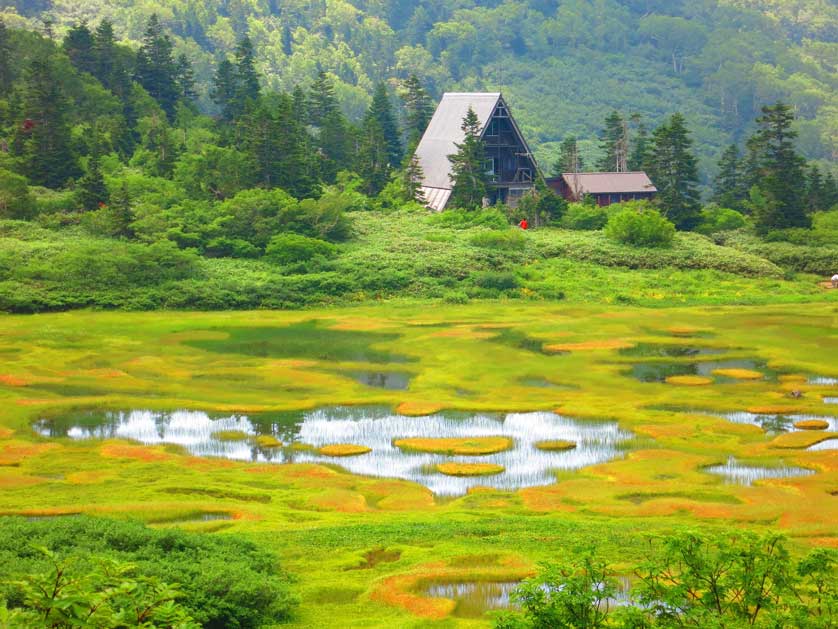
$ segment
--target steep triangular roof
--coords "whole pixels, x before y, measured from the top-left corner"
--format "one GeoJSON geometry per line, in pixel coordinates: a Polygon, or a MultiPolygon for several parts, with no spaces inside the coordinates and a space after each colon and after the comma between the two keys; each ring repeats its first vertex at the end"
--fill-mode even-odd
{"type": "Polygon", "coordinates": [[[461,126],[470,106],[473,109],[481,123],[481,133],[485,131],[486,126],[501,99],[501,93],[445,93],[442,98],[416,150],[416,154],[424,175],[423,187],[450,190],[452,186],[450,178],[451,165],[447,157],[457,152],[455,144],[463,142],[464,136],[461,126]]]}

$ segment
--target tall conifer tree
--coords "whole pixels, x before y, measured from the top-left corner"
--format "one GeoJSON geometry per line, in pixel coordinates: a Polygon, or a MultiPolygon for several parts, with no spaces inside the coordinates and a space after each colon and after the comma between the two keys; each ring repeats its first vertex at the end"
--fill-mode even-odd
{"type": "Polygon", "coordinates": [[[81,22],[73,26],[67,33],[62,44],[62,48],[70,59],[75,68],[82,72],[86,72],[96,76],[96,55],[94,49],[94,37],[86,22],[81,22]]]}
{"type": "Polygon", "coordinates": [[[739,149],[736,144],[731,144],[723,153],[718,164],[718,172],[713,185],[713,201],[723,207],[740,209],[743,201],[747,195],[747,190],[744,182],[743,163],[739,149]]]}
{"type": "Polygon", "coordinates": [[[658,191],[656,202],[662,209],[665,215],[680,229],[691,229],[698,223],[700,216],[697,161],[692,152],[692,142],[685,124],[685,118],[679,113],[675,113],[670,119],[655,130],[652,137],[652,145],[647,162],[646,169],[658,191]]]}
{"type": "Polygon", "coordinates": [[[553,167],[553,176],[559,176],[564,173],[575,173],[584,171],[584,162],[579,153],[577,138],[574,136],[568,136],[562,142],[560,146],[560,155],[553,167]]]}
{"type": "Polygon", "coordinates": [[[419,79],[415,74],[411,74],[403,83],[404,91],[402,97],[405,107],[405,116],[406,134],[408,146],[415,148],[424,133],[433,114],[433,108],[430,97],[419,79]]]}
{"type": "Polygon", "coordinates": [[[389,94],[385,83],[381,82],[376,86],[368,113],[378,124],[384,137],[389,168],[395,168],[400,165],[402,156],[402,147],[398,127],[389,94]]]}
{"type": "Polygon", "coordinates": [[[0,18],[0,96],[7,94],[10,89],[12,84],[11,65],[11,58],[12,52],[11,43],[9,39],[9,31],[4,21],[0,18]]]}
{"type": "Polygon", "coordinates": [[[763,202],[754,207],[756,228],[762,233],[775,229],[783,229],[793,227],[809,227],[810,220],[805,211],[806,198],[806,183],[804,173],[805,160],[795,151],[795,140],[798,134],[792,128],[794,115],[791,107],[779,101],[776,105],[762,107],[762,115],[757,119],[758,131],[749,139],[749,150],[753,155],[755,171],[754,184],[765,198],[763,202]]]}
{"type": "Polygon", "coordinates": [[[474,110],[470,106],[461,126],[464,136],[462,143],[455,144],[458,150],[455,154],[448,156],[451,166],[451,179],[453,187],[448,206],[466,209],[480,209],[488,191],[488,178],[485,169],[486,156],[484,143],[481,137],[481,124],[474,110]]]}
{"type": "Polygon", "coordinates": [[[177,102],[180,96],[180,91],[177,84],[177,68],[173,56],[171,39],[164,32],[157,15],[153,14],[149,19],[136,60],[136,79],[160,105],[170,118],[174,117],[177,102]]]}
{"type": "Polygon", "coordinates": [[[26,69],[23,103],[23,112],[27,122],[24,129],[20,130],[26,169],[26,174],[33,184],[59,189],[69,178],[77,176],[79,172],[77,161],[71,147],[71,135],[66,116],[69,106],[61,87],[61,82],[52,63],[47,59],[35,58],[26,69]]]}
{"type": "Polygon", "coordinates": [[[109,194],[100,167],[99,159],[97,155],[92,155],[88,162],[87,173],[78,181],[78,189],[76,197],[79,208],[83,211],[91,211],[95,210],[101,206],[107,205],[109,201],[109,194]]]}
{"type": "Polygon", "coordinates": [[[596,165],[599,171],[614,172],[625,171],[628,157],[628,141],[625,121],[620,113],[615,110],[605,118],[605,127],[602,133],[600,145],[603,155],[596,165]]]}

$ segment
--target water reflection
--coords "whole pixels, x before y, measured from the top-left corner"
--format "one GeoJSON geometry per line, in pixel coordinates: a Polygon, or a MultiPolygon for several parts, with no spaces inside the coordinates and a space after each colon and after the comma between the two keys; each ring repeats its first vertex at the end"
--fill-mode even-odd
{"type": "Polygon", "coordinates": [[[647,362],[633,364],[627,374],[642,382],[663,382],[670,376],[694,375],[712,378],[716,383],[723,383],[742,382],[737,379],[712,373],[721,369],[737,369],[760,372],[767,378],[772,380],[776,378],[777,372],[768,369],[765,362],[748,359],[733,359],[731,360],[695,362],[647,362]]]}
{"type": "Polygon", "coordinates": [[[640,357],[650,357],[672,358],[691,357],[703,355],[716,355],[725,353],[726,349],[693,346],[689,345],[648,343],[639,343],[634,346],[620,349],[618,353],[623,356],[640,357]]]}
{"type": "Polygon", "coordinates": [[[724,465],[709,466],[705,468],[706,472],[723,476],[728,483],[748,486],[752,485],[754,481],[771,478],[784,478],[806,476],[814,474],[813,470],[785,465],[776,467],[749,466],[739,462],[734,457],[730,457],[724,465]]]}
{"type": "Polygon", "coordinates": [[[767,432],[786,432],[796,430],[794,424],[801,421],[814,420],[827,422],[828,426],[825,430],[830,431],[838,431],[838,418],[834,417],[803,414],[765,414],[746,412],[716,413],[704,411],[697,411],[705,414],[720,417],[732,422],[759,426],[767,432]]]}
{"type": "Polygon", "coordinates": [[[810,376],[807,381],[808,384],[818,385],[825,386],[833,386],[838,385],[838,378],[833,377],[821,376],[810,376]]]}
{"type": "Polygon", "coordinates": [[[401,416],[386,409],[362,407],[335,407],[293,414],[254,416],[235,415],[212,418],[205,412],[184,410],[171,412],[141,410],[117,412],[91,412],[41,420],[33,426],[43,436],[82,439],[125,438],[148,444],[172,443],[182,446],[193,455],[281,463],[293,462],[336,463],[335,459],[323,456],[315,450],[295,448],[295,444],[306,444],[315,448],[334,443],[348,443],[368,446],[373,452],[338,462],[342,467],[356,474],[407,479],[423,484],[440,495],[460,495],[476,484],[509,490],[553,483],[552,469],[572,470],[607,461],[621,455],[619,444],[632,436],[613,422],[583,422],[549,412],[494,414],[445,413],[422,417],[401,416]],[[391,445],[394,439],[409,437],[476,437],[503,436],[513,439],[514,449],[485,456],[452,456],[424,453],[406,453],[391,445]],[[489,477],[452,477],[436,473],[432,467],[441,462],[475,462],[496,464],[505,467],[504,473],[489,477]],[[567,440],[577,443],[577,448],[567,451],[541,451],[534,444],[547,440],[567,440]],[[241,431],[252,438],[242,441],[218,441],[211,434],[229,430],[241,431]],[[287,445],[283,448],[260,448],[255,441],[257,435],[272,435],[287,445]]]}
{"type": "Polygon", "coordinates": [[[838,449],[838,437],[833,437],[822,441],[821,441],[808,447],[807,450],[812,451],[817,451],[834,450],[838,449]]]}

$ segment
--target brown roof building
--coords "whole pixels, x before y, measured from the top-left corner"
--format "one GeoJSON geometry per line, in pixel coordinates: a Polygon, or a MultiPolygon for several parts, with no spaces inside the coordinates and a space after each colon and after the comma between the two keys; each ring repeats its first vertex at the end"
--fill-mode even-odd
{"type": "Polygon", "coordinates": [[[558,177],[547,178],[546,182],[548,186],[569,201],[580,201],[587,195],[591,195],[599,206],[604,206],[625,201],[649,199],[653,198],[657,190],[645,172],[590,172],[588,173],[564,173],[558,177]]]}

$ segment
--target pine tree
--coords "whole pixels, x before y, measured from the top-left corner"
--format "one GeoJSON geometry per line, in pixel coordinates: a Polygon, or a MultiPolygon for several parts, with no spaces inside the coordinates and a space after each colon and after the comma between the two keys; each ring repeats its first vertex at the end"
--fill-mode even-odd
{"type": "Polygon", "coordinates": [[[173,58],[171,39],[163,31],[157,15],[153,14],[149,19],[136,60],[136,79],[159,104],[172,120],[180,94],[177,83],[177,73],[176,64],[173,58]]]}
{"type": "Polygon", "coordinates": [[[677,112],[670,119],[655,130],[652,136],[652,144],[647,162],[646,169],[658,191],[656,202],[662,209],[664,214],[680,229],[691,229],[698,223],[700,216],[700,202],[699,202],[697,161],[692,152],[692,143],[685,125],[685,118],[677,112]]]}
{"type": "Polygon", "coordinates": [[[364,191],[369,195],[377,195],[388,182],[391,170],[387,148],[387,141],[383,130],[377,119],[368,112],[362,123],[359,135],[358,160],[357,172],[364,181],[364,191]]]}
{"type": "Polygon", "coordinates": [[[97,27],[93,35],[93,45],[94,67],[92,74],[107,88],[121,96],[117,91],[117,87],[127,75],[117,62],[117,47],[112,23],[103,19],[97,27]]]}
{"type": "Polygon", "coordinates": [[[192,65],[188,58],[185,54],[180,54],[177,58],[175,63],[177,84],[178,84],[180,98],[186,101],[191,102],[197,100],[197,94],[195,89],[196,83],[192,65]]]}
{"type": "Polygon", "coordinates": [[[385,83],[381,82],[376,86],[371,104],[367,115],[373,117],[378,124],[383,134],[386,145],[386,152],[389,168],[396,168],[401,163],[402,149],[399,131],[389,95],[385,83]]]}
{"type": "Polygon", "coordinates": [[[212,99],[221,109],[223,119],[228,122],[234,121],[238,114],[235,109],[237,90],[235,69],[232,63],[227,59],[223,59],[219,62],[213,82],[213,87],[210,94],[212,99]]]}
{"type": "Polygon", "coordinates": [[[646,126],[640,121],[638,116],[638,123],[636,135],[630,153],[628,161],[628,170],[634,172],[643,170],[644,166],[648,158],[649,144],[649,135],[646,126]]]}
{"type": "Polygon", "coordinates": [[[11,88],[12,83],[11,66],[10,64],[12,52],[11,43],[9,39],[9,32],[4,21],[0,17],[0,97],[5,96],[11,88]]]}
{"type": "Polygon", "coordinates": [[[560,176],[564,173],[578,173],[584,171],[584,163],[582,158],[579,153],[577,138],[574,136],[568,136],[562,142],[560,146],[560,155],[553,167],[553,176],[560,176]]]}
{"type": "Polygon", "coordinates": [[[809,213],[828,209],[825,193],[823,177],[817,165],[813,164],[806,170],[806,208],[809,213]]]}
{"type": "Polygon", "coordinates": [[[485,147],[481,135],[481,127],[479,119],[470,106],[461,126],[464,136],[463,142],[455,145],[458,150],[455,154],[448,156],[452,171],[450,176],[453,186],[448,206],[466,209],[477,209],[481,207],[488,190],[488,178],[485,171],[485,147]]]}
{"type": "Polygon", "coordinates": [[[308,94],[308,123],[317,126],[321,126],[324,120],[332,114],[338,111],[338,104],[335,96],[333,83],[328,74],[321,70],[315,80],[312,84],[308,94]]]}
{"type": "Polygon", "coordinates": [[[100,167],[98,156],[94,155],[89,158],[87,173],[79,180],[76,198],[79,208],[83,211],[91,211],[108,204],[109,200],[109,194],[100,167]]]}
{"type": "Polygon", "coordinates": [[[82,22],[73,26],[67,33],[62,44],[62,48],[69,58],[74,67],[79,71],[89,73],[95,76],[96,66],[96,56],[94,50],[94,38],[86,22],[82,22]]]}
{"type": "Polygon", "coordinates": [[[791,127],[794,120],[794,115],[791,107],[779,102],[775,105],[762,107],[762,114],[757,120],[758,130],[749,141],[749,150],[753,153],[756,170],[754,182],[766,199],[755,219],[757,229],[761,234],[774,229],[783,229],[793,227],[809,227],[810,220],[805,211],[806,195],[804,171],[805,161],[797,154],[794,143],[797,134],[791,127]]]}
{"type": "Polygon", "coordinates": [[[19,131],[27,175],[33,184],[59,189],[67,180],[79,174],[77,160],[72,150],[71,132],[65,116],[70,107],[61,88],[61,82],[53,65],[48,59],[35,58],[26,69],[22,112],[29,124],[19,131]]]}
{"type": "Polygon", "coordinates": [[[406,200],[424,203],[425,199],[421,188],[424,180],[424,173],[417,155],[413,152],[403,172],[403,182],[406,196],[406,200]]]}
{"type": "Polygon", "coordinates": [[[405,130],[408,146],[414,147],[418,144],[428,125],[433,114],[433,109],[429,95],[415,74],[411,74],[405,81],[403,85],[404,91],[402,98],[404,103],[406,112],[405,119],[406,126],[405,130]]]}
{"type": "Polygon", "coordinates": [[[831,170],[827,170],[823,180],[824,199],[825,210],[832,210],[838,208],[838,184],[831,170]]]}
{"type": "Polygon", "coordinates": [[[260,92],[260,88],[259,75],[255,68],[254,49],[251,40],[245,35],[238,43],[235,52],[235,69],[237,89],[237,97],[239,101],[239,109],[243,112],[247,102],[254,102],[259,98],[260,92]]]}
{"type": "Polygon", "coordinates": [[[604,129],[601,136],[600,146],[603,156],[596,164],[599,171],[608,172],[622,172],[627,169],[628,149],[628,139],[625,121],[619,112],[615,110],[606,117],[604,129]]]}
{"type": "Polygon", "coordinates": [[[112,234],[118,237],[131,238],[135,235],[131,226],[135,218],[133,210],[131,197],[126,182],[123,181],[120,187],[114,194],[111,199],[110,211],[112,220],[112,234]]]}
{"type": "Polygon", "coordinates": [[[712,200],[719,205],[726,208],[740,209],[747,194],[747,189],[744,184],[743,165],[739,149],[736,144],[731,144],[723,153],[718,164],[718,174],[714,180],[713,195],[712,200]]]}

